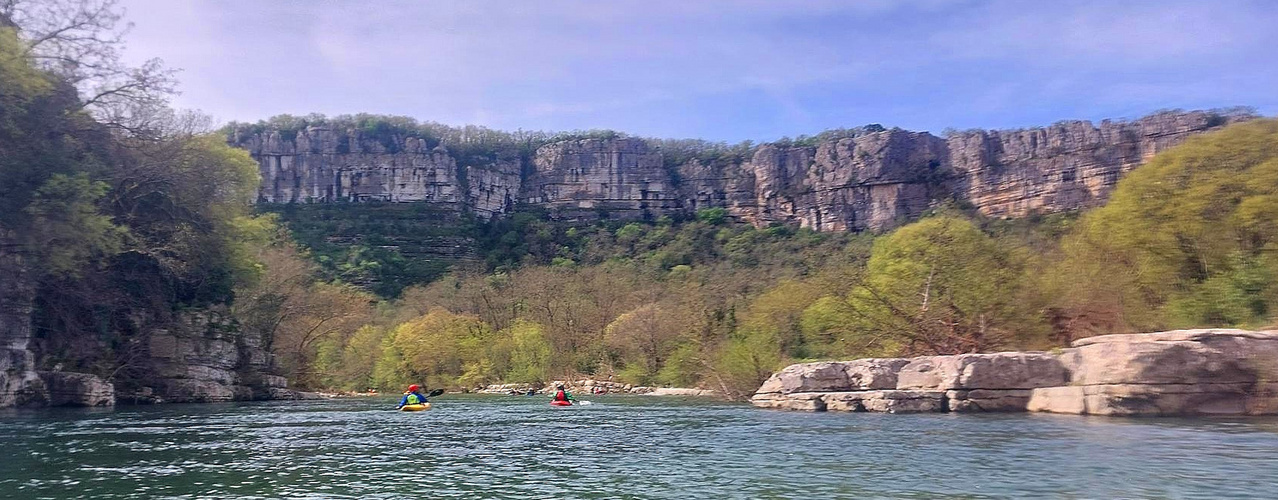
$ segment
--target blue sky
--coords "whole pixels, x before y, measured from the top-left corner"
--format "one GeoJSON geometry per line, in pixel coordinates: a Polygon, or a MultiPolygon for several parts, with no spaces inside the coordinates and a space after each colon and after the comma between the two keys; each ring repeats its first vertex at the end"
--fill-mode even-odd
{"type": "Polygon", "coordinates": [[[134,62],[157,56],[181,71],[182,93],[174,104],[207,112],[219,120],[254,121],[277,114],[381,112],[458,125],[475,124],[502,129],[564,130],[609,128],[644,136],[766,140],[870,123],[941,133],[946,128],[1008,128],[1049,124],[1064,119],[1131,118],[1159,109],[1252,105],[1268,116],[1278,112],[1278,0],[1131,1],[809,0],[410,1],[121,0],[134,26],[127,54],[134,62]]]}

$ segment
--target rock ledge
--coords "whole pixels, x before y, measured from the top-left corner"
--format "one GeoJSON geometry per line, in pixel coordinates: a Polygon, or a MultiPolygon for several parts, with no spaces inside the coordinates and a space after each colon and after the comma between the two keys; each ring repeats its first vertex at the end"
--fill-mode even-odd
{"type": "Polygon", "coordinates": [[[1134,416],[1207,415],[1278,415],[1278,331],[1253,331],[1226,329],[1200,329],[1141,334],[1108,335],[1078,340],[1069,348],[1053,352],[1012,352],[793,364],[770,377],[755,394],[751,402],[757,407],[794,410],[907,413],[914,412],[1014,412],[1027,411],[1095,415],[1134,416]]]}

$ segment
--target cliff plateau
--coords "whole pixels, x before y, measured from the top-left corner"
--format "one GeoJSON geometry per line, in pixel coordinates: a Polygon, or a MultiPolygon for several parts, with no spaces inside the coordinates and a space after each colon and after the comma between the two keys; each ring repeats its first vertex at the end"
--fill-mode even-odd
{"type": "Polygon", "coordinates": [[[260,203],[420,202],[485,219],[507,215],[521,205],[547,208],[554,218],[573,220],[608,217],[640,219],[721,207],[731,216],[756,225],[791,224],[823,231],[885,230],[909,220],[946,199],[970,204],[984,214],[1003,218],[1087,208],[1102,204],[1123,174],[1191,136],[1255,117],[1243,111],[1161,112],[1131,121],[1068,121],[1041,128],[997,131],[976,130],[950,133],[945,139],[925,132],[869,127],[851,133],[805,141],[789,141],[756,146],[743,156],[706,154],[680,161],[654,141],[628,137],[549,139],[522,152],[508,145],[479,158],[454,152],[445,141],[408,130],[372,133],[334,121],[293,130],[241,127],[231,130],[230,142],[249,151],[259,164],[263,180],[259,198],[260,203]]]}

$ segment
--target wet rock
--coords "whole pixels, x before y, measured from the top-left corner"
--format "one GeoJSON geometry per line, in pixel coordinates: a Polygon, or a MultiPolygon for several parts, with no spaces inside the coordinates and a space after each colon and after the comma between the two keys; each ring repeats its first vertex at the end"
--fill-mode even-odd
{"type": "Polygon", "coordinates": [[[804,411],[826,411],[826,404],[823,393],[796,393],[783,395],[776,393],[767,393],[763,394],[756,394],[751,401],[754,406],[764,408],[804,411]]]}
{"type": "Polygon", "coordinates": [[[945,392],[948,410],[954,412],[1017,412],[1026,411],[1033,390],[1025,389],[978,389],[976,390],[950,390],[945,392]]]}
{"type": "Polygon", "coordinates": [[[832,411],[903,413],[938,412],[943,410],[944,393],[940,391],[872,390],[868,391],[834,392],[820,394],[825,406],[825,410],[832,411]]]}
{"type": "Polygon", "coordinates": [[[862,400],[861,403],[865,410],[870,412],[903,413],[938,412],[943,410],[944,391],[920,391],[894,390],[892,391],[869,391],[872,396],[862,400]]]}
{"type": "Polygon", "coordinates": [[[223,402],[235,400],[236,393],[231,386],[204,380],[180,379],[170,379],[162,382],[160,397],[164,402],[183,403],[223,402]]]}

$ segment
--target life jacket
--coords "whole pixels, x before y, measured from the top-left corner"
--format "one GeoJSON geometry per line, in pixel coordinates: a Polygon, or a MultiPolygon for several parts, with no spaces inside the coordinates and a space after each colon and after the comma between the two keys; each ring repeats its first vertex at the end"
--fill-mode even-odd
{"type": "Polygon", "coordinates": [[[424,398],[415,393],[409,393],[407,396],[407,404],[410,405],[420,404],[424,402],[424,398]]]}
{"type": "Polygon", "coordinates": [[[555,394],[554,396],[554,400],[557,401],[567,401],[566,391],[562,390],[558,390],[555,394]]]}

